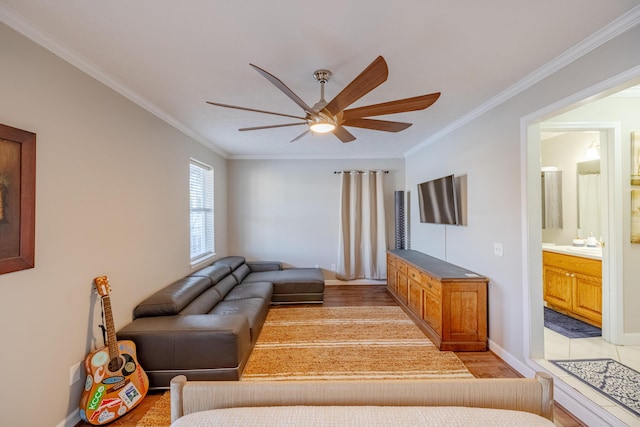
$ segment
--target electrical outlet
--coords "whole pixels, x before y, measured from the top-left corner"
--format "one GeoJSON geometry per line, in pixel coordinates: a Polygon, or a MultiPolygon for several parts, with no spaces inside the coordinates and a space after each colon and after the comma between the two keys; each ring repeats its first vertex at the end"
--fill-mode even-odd
{"type": "Polygon", "coordinates": [[[331,264],[331,269],[332,271],[336,271],[336,264],[331,264]]]}
{"type": "Polygon", "coordinates": [[[69,371],[70,377],[70,385],[72,385],[81,380],[81,362],[79,362],[72,366],[71,366],[69,371]]]}
{"type": "Polygon", "coordinates": [[[502,257],[504,253],[503,252],[503,244],[501,243],[494,243],[494,255],[502,257]]]}

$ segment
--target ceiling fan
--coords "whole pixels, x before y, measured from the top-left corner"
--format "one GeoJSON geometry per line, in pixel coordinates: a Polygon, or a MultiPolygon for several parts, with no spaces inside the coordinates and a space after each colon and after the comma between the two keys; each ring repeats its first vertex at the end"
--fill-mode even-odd
{"type": "Polygon", "coordinates": [[[326,133],[331,132],[344,143],[350,142],[356,139],[345,127],[355,127],[390,132],[398,132],[410,127],[411,123],[373,119],[367,117],[421,110],[430,106],[440,97],[440,92],[371,105],[350,109],[345,109],[388,79],[388,65],[382,56],[378,56],[374,61],[329,102],[324,99],[324,85],[332,74],[329,70],[317,70],[314,74],[315,79],[321,84],[321,98],[317,103],[310,107],[280,80],[256,65],[249,64],[303,109],[305,116],[298,116],[206,101],[211,105],[299,119],[302,122],[242,128],[238,131],[249,131],[303,125],[310,127],[290,142],[296,141],[310,132],[319,133],[326,133]]]}

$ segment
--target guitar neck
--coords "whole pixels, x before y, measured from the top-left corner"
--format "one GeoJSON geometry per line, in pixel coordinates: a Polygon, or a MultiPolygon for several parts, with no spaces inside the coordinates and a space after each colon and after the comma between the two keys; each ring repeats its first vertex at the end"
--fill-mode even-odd
{"type": "Polygon", "coordinates": [[[109,295],[104,295],[102,299],[105,320],[105,324],[107,336],[107,342],[109,353],[110,360],[113,360],[118,357],[118,349],[116,335],[111,306],[110,299],[109,295]]]}

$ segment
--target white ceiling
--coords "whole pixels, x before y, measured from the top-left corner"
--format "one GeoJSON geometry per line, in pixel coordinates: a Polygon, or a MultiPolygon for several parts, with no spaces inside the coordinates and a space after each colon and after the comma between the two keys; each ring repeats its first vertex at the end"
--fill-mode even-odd
{"type": "MultiPolygon", "coordinates": [[[[607,38],[604,33],[589,37],[626,13],[637,15],[639,0],[547,0],[525,1],[503,0],[398,0],[391,2],[364,0],[327,0],[320,2],[293,0],[135,0],[88,1],[84,0],[0,0],[0,19],[228,158],[397,158],[490,104],[543,76],[547,65],[568,55],[576,45],[607,38]],[[320,87],[313,77],[314,70],[325,67],[334,73],[326,87],[325,99],[330,100],[380,54],[386,58],[389,68],[389,79],[352,106],[356,107],[440,91],[443,96],[427,110],[377,118],[410,122],[414,125],[399,134],[350,128],[357,140],[345,145],[332,135],[308,135],[293,144],[288,142],[305,130],[303,126],[238,133],[238,128],[291,122],[285,118],[206,105],[206,100],[301,116],[300,108],[248,65],[254,63],[280,79],[311,106],[320,99],[320,87]]],[[[619,26],[620,21],[606,28],[619,26]]]]}

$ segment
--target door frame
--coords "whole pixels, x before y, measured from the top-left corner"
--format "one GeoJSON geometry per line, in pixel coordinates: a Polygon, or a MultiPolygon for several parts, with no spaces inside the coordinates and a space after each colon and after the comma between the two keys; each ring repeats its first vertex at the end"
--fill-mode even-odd
{"type": "MultiPolygon", "coordinates": [[[[626,71],[522,117],[520,121],[521,170],[522,254],[523,312],[523,349],[527,365],[534,370],[542,368],[536,360],[544,359],[544,330],[542,286],[542,264],[541,211],[538,207],[541,199],[540,174],[540,127],[541,123],[570,110],[608,96],[634,84],[640,84],[640,65],[626,71]]],[[[621,217],[622,212],[622,167],[612,168],[611,161],[620,166],[622,154],[620,141],[614,135],[609,141],[607,153],[609,157],[609,179],[617,183],[613,191],[609,190],[609,218],[621,217]]],[[[606,273],[610,282],[613,273],[622,280],[622,224],[620,220],[609,232],[609,243],[605,246],[609,261],[609,269],[606,273]]],[[[609,318],[609,329],[616,331],[611,333],[610,338],[618,340],[624,337],[622,312],[609,318]]],[[[623,293],[619,292],[615,298],[621,299],[623,293]]]]}

